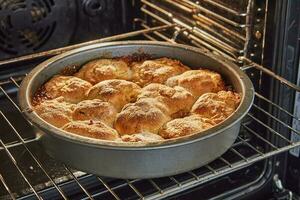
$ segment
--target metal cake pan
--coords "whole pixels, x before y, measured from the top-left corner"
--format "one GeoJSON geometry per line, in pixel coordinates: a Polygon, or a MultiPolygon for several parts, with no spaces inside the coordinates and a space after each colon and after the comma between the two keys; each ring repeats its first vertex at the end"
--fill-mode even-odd
{"type": "Polygon", "coordinates": [[[230,148],[236,139],[240,129],[241,120],[249,110],[253,102],[254,94],[254,89],[250,80],[246,74],[239,69],[239,67],[222,57],[216,56],[204,50],[184,45],[161,42],[139,41],[122,41],[92,45],[67,52],[52,58],[42,63],[32,70],[22,82],[19,92],[19,103],[25,117],[44,133],[39,137],[44,147],[49,154],[55,158],[77,169],[103,176],[117,178],[124,178],[128,179],[137,178],[150,178],[168,176],[192,170],[208,163],[217,158],[230,148]],[[196,69],[200,67],[210,69],[220,73],[227,83],[233,86],[234,90],[238,92],[242,95],[241,102],[236,111],[227,119],[218,125],[199,134],[169,140],[162,142],[155,142],[146,144],[142,143],[118,143],[110,141],[99,140],[68,133],[60,129],[55,127],[41,119],[33,110],[31,103],[31,99],[37,89],[53,76],[59,73],[67,66],[77,66],[85,63],[90,60],[101,57],[105,58],[109,58],[132,55],[136,53],[143,53],[151,55],[153,57],[165,57],[177,59],[193,69],[196,69]]]}

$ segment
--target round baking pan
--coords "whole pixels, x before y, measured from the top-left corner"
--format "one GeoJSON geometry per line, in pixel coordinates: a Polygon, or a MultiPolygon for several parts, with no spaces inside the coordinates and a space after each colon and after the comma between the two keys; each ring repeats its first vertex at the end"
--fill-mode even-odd
{"type": "Polygon", "coordinates": [[[149,178],[167,176],[185,172],[202,166],[212,161],[224,153],[233,144],[237,137],[240,129],[240,124],[242,119],[251,107],[254,96],[254,91],[252,83],[245,73],[240,70],[236,65],[222,58],[200,49],[184,45],[161,42],[139,41],[122,41],[93,45],[70,51],[54,57],[40,64],[28,74],[22,83],[19,92],[19,101],[21,109],[26,117],[38,128],[42,131],[41,141],[46,150],[50,155],[75,168],[102,176],[118,178],[149,178]],[[53,126],[40,118],[33,110],[31,103],[31,99],[37,89],[53,76],[60,73],[67,66],[79,66],[93,59],[100,58],[110,58],[133,55],[133,54],[147,54],[154,58],[165,57],[176,59],[193,69],[206,68],[220,73],[225,80],[227,84],[232,85],[235,91],[240,93],[242,96],[240,105],[232,115],[223,122],[216,126],[201,133],[180,138],[168,140],[162,142],[144,143],[127,143],[108,141],[84,137],[66,132],[53,126]]]}

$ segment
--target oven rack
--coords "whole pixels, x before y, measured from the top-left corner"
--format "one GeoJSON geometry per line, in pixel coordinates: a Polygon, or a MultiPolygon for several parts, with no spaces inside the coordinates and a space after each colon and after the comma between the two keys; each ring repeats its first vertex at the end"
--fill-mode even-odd
{"type": "MultiPolygon", "coordinates": [[[[300,135],[300,133],[292,127],[291,119],[288,123],[281,116],[287,116],[294,120],[300,120],[295,116],[284,108],[278,105],[268,98],[256,92],[255,97],[255,102],[251,110],[242,124],[241,131],[236,142],[226,153],[211,163],[205,166],[195,170],[174,176],[154,179],[132,180],[120,180],[103,178],[78,172],[63,164],[59,163],[68,175],[68,181],[53,178],[52,174],[56,169],[49,170],[39,156],[32,148],[31,143],[39,143],[38,137],[31,135],[29,137],[25,130],[21,127],[16,127],[17,121],[14,120],[17,115],[24,125],[31,127],[32,125],[21,116],[21,111],[18,106],[15,98],[20,82],[26,74],[23,76],[13,76],[7,79],[0,81],[0,95],[1,101],[7,101],[12,109],[17,113],[13,118],[0,107],[0,129],[8,131],[14,139],[10,141],[6,141],[0,133],[0,151],[11,164],[16,171],[14,179],[22,179],[27,186],[28,190],[23,198],[42,199],[51,191],[55,198],[70,199],[72,198],[67,191],[66,185],[71,182],[77,186],[81,199],[159,199],[174,195],[191,188],[248,166],[259,161],[300,146],[300,142],[292,142],[285,133],[292,131],[300,135]],[[41,176],[46,176],[48,180],[47,187],[41,187],[32,183],[33,181],[27,171],[14,153],[14,148],[23,148],[26,154],[30,156],[33,168],[37,169],[41,176]],[[91,191],[89,187],[85,182],[86,177],[94,178],[98,188],[96,191],[91,191]],[[260,107],[261,102],[267,106],[260,107]]],[[[89,42],[81,45],[121,39],[125,39],[131,36],[143,35],[149,39],[155,40],[158,35],[163,35],[165,39],[168,35],[167,31],[174,30],[175,24],[150,28],[89,42]]],[[[7,180],[6,171],[0,171],[0,186],[6,193],[7,197],[14,199],[21,197],[14,188],[7,180]]],[[[67,47],[59,50],[55,50],[9,60],[0,63],[15,63],[21,61],[50,56],[61,52],[73,47],[67,47]]],[[[275,76],[270,77],[281,85],[281,77],[275,76]]],[[[243,67],[247,71],[253,69],[260,72],[259,68],[243,67]]],[[[175,37],[172,38],[168,37],[168,41],[174,42],[175,37]]],[[[281,87],[288,87],[285,84],[281,87]]]]}
{"type": "MultiPolygon", "coordinates": [[[[145,0],[141,0],[142,4],[141,11],[150,22],[165,24],[177,24],[184,28],[186,37],[195,45],[204,47],[221,55],[232,61],[237,61],[239,56],[246,56],[250,55],[254,58],[255,54],[251,50],[251,45],[250,40],[253,40],[252,33],[254,25],[257,33],[263,41],[262,30],[257,29],[257,23],[255,24],[251,19],[257,11],[262,12],[264,5],[259,8],[255,8],[254,0],[244,1],[240,1],[246,3],[243,10],[236,10],[223,3],[223,4],[217,1],[205,0],[201,1],[183,0],[167,0],[161,1],[145,0]]],[[[262,27],[265,27],[265,13],[261,19],[256,18],[256,22],[262,23],[262,27]]],[[[260,52],[258,47],[261,42],[256,42],[255,52],[260,52]]]]}

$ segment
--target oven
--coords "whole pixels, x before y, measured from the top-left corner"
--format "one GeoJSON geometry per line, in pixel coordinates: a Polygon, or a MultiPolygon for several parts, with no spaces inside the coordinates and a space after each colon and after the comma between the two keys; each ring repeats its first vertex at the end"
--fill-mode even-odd
{"type": "Polygon", "coordinates": [[[300,85],[299,56],[300,2],[291,0],[274,1],[260,0],[112,0],[0,0],[0,199],[184,199],[297,199],[300,192],[300,127],[300,85]],[[227,152],[214,161],[200,168],[180,174],[164,178],[124,180],[101,177],[74,169],[48,156],[39,141],[39,132],[33,128],[31,123],[23,118],[17,99],[18,89],[21,81],[34,66],[51,57],[72,49],[98,43],[123,40],[150,40],[186,44],[210,51],[235,63],[250,77],[255,87],[255,97],[253,106],[242,122],[241,130],[237,139],[227,152]]]}

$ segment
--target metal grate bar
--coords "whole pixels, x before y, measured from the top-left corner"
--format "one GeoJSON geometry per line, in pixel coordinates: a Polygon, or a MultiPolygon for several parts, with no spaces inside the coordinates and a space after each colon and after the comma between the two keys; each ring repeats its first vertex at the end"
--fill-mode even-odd
{"type": "MultiPolygon", "coordinates": [[[[194,45],[199,47],[204,48],[201,46],[204,46],[208,48],[209,49],[213,50],[214,52],[218,52],[218,54],[220,54],[229,59],[229,60],[236,61],[236,60],[231,57],[227,55],[223,52],[212,46],[208,43],[191,34],[186,31],[183,31],[185,37],[188,37],[194,45]],[[202,45],[199,45],[200,44],[202,45]]],[[[174,41],[169,39],[167,36],[163,35],[163,33],[156,32],[152,32],[156,35],[162,39],[169,42],[174,43],[175,43],[174,41]]],[[[155,41],[156,39],[152,37],[148,34],[143,34],[149,39],[155,41]]],[[[143,27],[147,27],[146,25],[142,24],[143,27]]],[[[236,56],[234,55],[230,55],[234,57],[236,56]]]]}
{"type": "Polygon", "coordinates": [[[249,59],[243,56],[239,57],[239,59],[247,63],[251,66],[252,66],[257,69],[263,72],[276,79],[282,83],[295,90],[298,92],[300,92],[300,86],[295,85],[297,84],[292,83],[286,79],[276,74],[272,71],[267,68],[257,64],[249,59]]]}
{"type": "Polygon", "coordinates": [[[104,180],[103,180],[99,177],[97,177],[98,179],[104,186],[113,196],[116,200],[121,200],[115,192],[106,184],[104,180]]]}
{"type": "MultiPolygon", "coordinates": [[[[8,149],[19,146],[20,145],[22,145],[22,142],[14,142],[10,143],[7,143],[5,144],[8,149]]],[[[24,144],[33,143],[31,142],[36,142],[38,139],[39,138],[29,139],[24,138],[23,141],[24,139],[24,144]]],[[[0,150],[2,150],[5,148],[0,147],[0,150]]]]}
{"type": "Polygon", "coordinates": [[[216,48],[203,40],[202,40],[199,38],[191,34],[187,35],[187,37],[193,39],[194,42],[191,42],[196,46],[201,47],[205,46],[204,47],[212,51],[213,52],[223,56],[228,59],[232,61],[236,61],[236,56],[232,54],[227,54],[227,51],[226,53],[216,48]]]}
{"type": "Polygon", "coordinates": [[[156,39],[148,34],[143,34],[146,38],[153,41],[158,41],[156,39]]]}
{"type": "Polygon", "coordinates": [[[293,128],[279,119],[275,117],[263,109],[259,107],[255,104],[253,104],[253,107],[265,114],[274,120],[278,122],[292,131],[298,134],[299,136],[300,134],[300,132],[297,130],[293,128]]]}
{"type": "Polygon", "coordinates": [[[238,12],[223,5],[215,1],[209,0],[204,0],[202,1],[212,4],[210,5],[214,5],[214,6],[226,11],[236,16],[244,17],[248,15],[250,15],[250,13],[244,12],[238,12]]]}
{"type": "Polygon", "coordinates": [[[222,162],[226,164],[231,168],[232,166],[232,164],[221,156],[219,158],[222,162]]]}
{"type": "Polygon", "coordinates": [[[143,195],[139,192],[135,186],[128,180],[126,180],[126,181],[129,186],[140,198],[140,199],[144,199],[143,195]]]}
{"type": "Polygon", "coordinates": [[[6,147],[2,140],[3,139],[0,139],[0,143],[1,145],[4,149],[6,153],[7,154],[14,165],[24,180],[28,185],[30,188],[30,189],[35,195],[39,200],[43,200],[42,199],[35,189],[34,188],[30,183],[29,181],[24,174],[18,165],[16,160],[14,158],[11,153],[6,147]]]}
{"type": "MultiPolygon", "coordinates": [[[[168,18],[172,20],[173,18],[173,14],[168,12],[155,4],[152,3],[147,0],[141,0],[141,2],[150,7],[151,7],[167,16],[168,18]]],[[[165,0],[166,2],[169,0],[165,0]]],[[[145,6],[144,8],[146,9],[145,6]]]]}
{"type": "Polygon", "coordinates": [[[277,150],[278,150],[278,147],[277,147],[267,140],[258,134],[247,126],[243,124],[242,123],[242,127],[243,127],[249,132],[257,137],[269,145],[273,148],[277,150]]]}
{"type": "MultiPolygon", "coordinates": [[[[65,195],[63,193],[55,183],[53,179],[49,176],[45,170],[32,153],[27,147],[24,142],[23,138],[21,137],[13,126],[1,111],[0,112],[1,114],[9,124],[11,127],[21,140],[23,145],[24,145],[27,151],[29,152],[33,159],[34,159],[45,174],[50,180],[55,187],[57,189],[64,199],[67,199],[65,195]]],[[[79,186],[86,194],[90,199],[94,199],[91,196],[79,182],[75,175],[64,165],[65,169],[68,171],[75,181],[79,186]]],[[[0,89],[13,105],[21,114],[21,110],[20,109],[15,103],[1,86],[0,85],[0,89]]],[[[32,123],[27,120],[26,121],[32,125],[32,123]]]]}
{"type": "MultiPolygon", "coordinates": [[[[179,25],[188,29],[188,31],[195,34],[202,39],[209,42],[211,44],[213,44],[218,47],[229,53],[233,54],[237,53],[241,54],[243,53],[243,49],[237,49],[233,47],[219,39],[210,34],[205,31],[198,28],[194,26],[190,26],[180,20],[180,19],[173,17],[172,13],[169,12],[159,7],[154,4],[147,1],[148,0],[143,0],[144,4],[148,6],[168,16],[171,21],[179,25]]],[[[152,12],[148,10],[144,7],[142,7],[142,11],[166,24],[171,23],[169,22],[168,22],[164,19],[158,16],[152,12]]],[[[226,36],[225,38],[224,36],[223,40],[227,40],[226,36]]],[[[173,4],[177,4],[175,3],[173,2],[173,4]]]]}
{"type": "Polygon", "coordinates": [[[206,168],[210,170],[213,174],[216,174],[217,173],[216,170],[215,170],[208,164],[204,166],[206,167],[206,168]]]}
{"type": "Polygon", "coordinates": [[[17,88],[21,87],[20,86],[17,82],[17,80],[15,78],[11,77],[10,76],[10,80],[14,83],[17,88]]]}
{"type": "Polygon", "coordinates": [[[199,13],[196,15],[191,16],[196,20],[198,20],[195,22],[199,25],[201,24],[198,24],[202,22],[206,23],[205,22],[209,25],[211,25],[211,24],[221,29],[226,31],[227,33],[232,35],[232,36],[236,37],[245,42],[246,40],[245,36],[242,35],[237,32],[236,32],[233,30],[231,30],[225,26],[207,17],[206,16],[199,13]]]}
{"type": "MultiPolygon", "coordinates": [[[[157,36],[166,41],[173,42],[172,40],[171,40],[167,37],[161,33],[156,31],[154,31],[153,34],[157,35],[157,36]]],[[[149,28],[149,26],[148,26],[143,22],[142,21],[141,26],[145,28],[149,28]]],[[[143,35],[147,35],[149,34],[145,34],[143,35]]],[[[154,37],[153,39],[155,40],[154,37]]]]}
{"type": "Polygon", "coordinates": [[[0,66],[18,62],[31,60],[44,57],[57,55],[64,52],[74,49],[94,44],[98,44],[100,43],[107,42],[124,39],[140,35],[144,33],[149,33],[155,31],[162,30],[174,27],[176,25],[172,24],[167,24],[169,25],[164,25],[136,31],[134,31],[126,33],[100,39],[77,44],[56,49],[51,50],[23,56],[6,60],[0,61],[0,66]]]}
{"type": "MultiPolygon", "coordinates": [[[[106,184],[110,189],[110,190],[114,191],[120,188],[126,187],[127,186],[129,187],[128,183],[125,181],[125,183],[121,183],[115,186],[111,187],[110,187],[106,184]]],[[[102,195],[110,191],[106,190],[105,190],[100,192],[99,192],[95,194],[93,194],[93,197],[97,198],[97,197],[102,195]]],[[[140,180],[138,179],[133,179],[135,180],[131,180],[128,182],[133,183],[137,182],[140,180]]]]}
{"type": "Polygon", "coordinates": [[[181,186],[181,183],[177,181],[175,177],[171,176],[169,178],[179,186],[181,186]]]}
{"type": "Polygon", "coordinates": [[[265,97],[256,92],[255,94],[258,98],[262,99],[267,102],[271,104],[273,106],[284,112],[291,117],[297,120],[298,121],[300,121],[300,119],[296,116],[291,113],[285,109],[271,101],[265,97]]]}
{"type": "Polygon", "coordinates": [[[11,191],[5,181],[2,175],[1,174],[0,172],[0,180],[3,185],[8,193],[10,195],[11,199],[16,199],[11,191]]]}
{"type": "MultiPolygon", "coordinates": [[[[194,29],[198,31],[198,32],[202,32],[198,30],[202,29],[206,31],[203,32],[207,35],[213,33],[216,37],[222,39],[217,42],[221,44],[222,45],[227,46],[227,50],[228,48],[229,50],[240,54],[244,52],[243,49],[234,48],[231,46],[235,46],[237,45],[235,41],[237,39],[233,33],[233,35],[221,33],[216,32],[213,26],[210,24],[204,22],[202,21],[205,21],[198,16],[194,18],[197,19],[196,24],[199,25],[194,27],[198,27],[194,29]]],[[[241,41],[239,42],[243,42],[245,41],[241,41]]],[[[236,35],[238,35],[237,33],[236,35]]]]}
{"type": "MultiPolygon", "coordinates": [[[[19,133],[10,122],[4,114],[0,111],[1,116],[2,116],[14,132],[20,140],[22,144],[30,155],[32,157],[39,167],[51,182],[52,184],[57,190],[63,198],[63,199],[67,199],[67,198],[63,192],[60,188],[50,176],[46,171],[42,165],[39,161],[33,154],[29,149],[26,144],[25,142],[19,133]]],[[[7,147],[4,148],[8,149],[7,147]]]]}
{"type": "Polygon", "coordinates": [[[20,109],[12,99],[11,97],[10,99],[10,97],[7,93],[3,88],[4,87],[0,86],[0,89],[2,92],[13,105],[21,114],[21,110],[20,109]]]}
{"type": "Polygon", "coordinates": [[[75,181],[82,190],[90,199],[94,200],[95,199],[91,196],[93,195],[90,195],[88,191],[81,185],[83,184],[80,184],[79,180],[77,178],[67,166],[63,164],[64,167],[70,174],[75,181]]]}
{"type": "Polygon", "coordinates": [[[148,180],[154,187],[155,188],[159,191],[160,195],[161,194],[164,192],[152,179],[148,179],[148,180]]]}
{"type": "Polygon", "coordinates": [[[230,152],[231,151],[237,155],[241,158],[243,158],[241,159],[247,162],[249,162],[248,158],[245,157],[236,150],[234,148],[230,148],[230,152]]]}
{"type": "MultiPolygon", "coordinates": [[[[3,79],[0,83],[0,87],[1,85],[5,85],[11,83],[11,80],[4,80],[3,82],[3,79]]],[[[20,81],[23,80],[23,76],[22,76],[15,78],[16,81],[20,81]]],[[[1,61],[0,60],[0,62],[1,62],[1,61]]]]}
{"type": "Polygon", "coordinates": [[[263,156],[264,155],[261,151],[257,150],[257,149],[242,138],[243,137],[238,136],[238,140],[239,139],[245,144],[253,150],[259,154],[263,156]]]}
{"type": "Polygon", "coordinates": [[[284,140],[289,143],[293,143],[288,139],[286,138],[276,131],[267,125],[265,124],[261,121],[252,115],[253,114],[248,113],[247,116],[249,116],[254,120],[266,128],[270,131],[276,134],[276,135],[284,140]]]}
{"type": "Polygon", "coordinates": [[[172,23],[156,15],[149,11],[144,7],[142,7],[141,10],[142,11],[150,16],[163,23],[164,24],[170,24],[172,23]]]}
{"type": "Polygon", "coordinates": [[[195,180],[199,180],[199,177],[193,172],[191,171],[187,172],[195,178],[195,180]]]}
{"type": "MultiPolygon", "coordinates": [[[[237,59],[238,57],[234,54],[230,52],[226,51],[224,51],[224,52],[213,46],[209,43],[201,38],[197,37],[196,36],[192,34],[187,32],[188,31],[183,31],[183,36],[187,37],[187,38],[192,41],[190,42],[196,46],[203,48],[203,46],[211,50],[216,53],[221,55],[232,61],[237,61],[237,59]],[[229,54],[226,54],[227,53],[229,54]]],[[[167,24],[171,24],[171,23],[160,17],[154,14],[143,7],[140,9],[146,14],[154,18],[162,23],[167,24]]],[[[152,37],[149,37],[149,35],[146,36],[146,37],[151,40],[156,40],[152,37]]],[[[184,26],[186,27],[194,32],[196,31],[196,29],[194,31],[191,27],[187,27],[187,25],[184,26]]],[[[243,53],[242,50],[236,50],[237,52],[242,53],[243,53]]],[[[166,41],[170,41],[170,39],[167,39],[167,40],[164,38],[166,41]]],[[[211,41],[215,43],[214,40],[211,40],[211,41]]],[[[199,34],[199,32],[195,32],[198,34],[199,34]]],[[[176,28],[178,28],[177,26],[176,28]]]]}
{"type": "Polygon", "coordinates": [[[223,16],[209,10],[200,5],[193,2],[189,0],[180,0],[183,2],[188,4],[192,6],[196,9],[196,12],[198,12],[200,11],[205,13],[213,17],[235,27],[240,28],[244,28],[250,25],[245,24],[241,24],[233,21],[227,18],[223,17],[223,16]]]}

